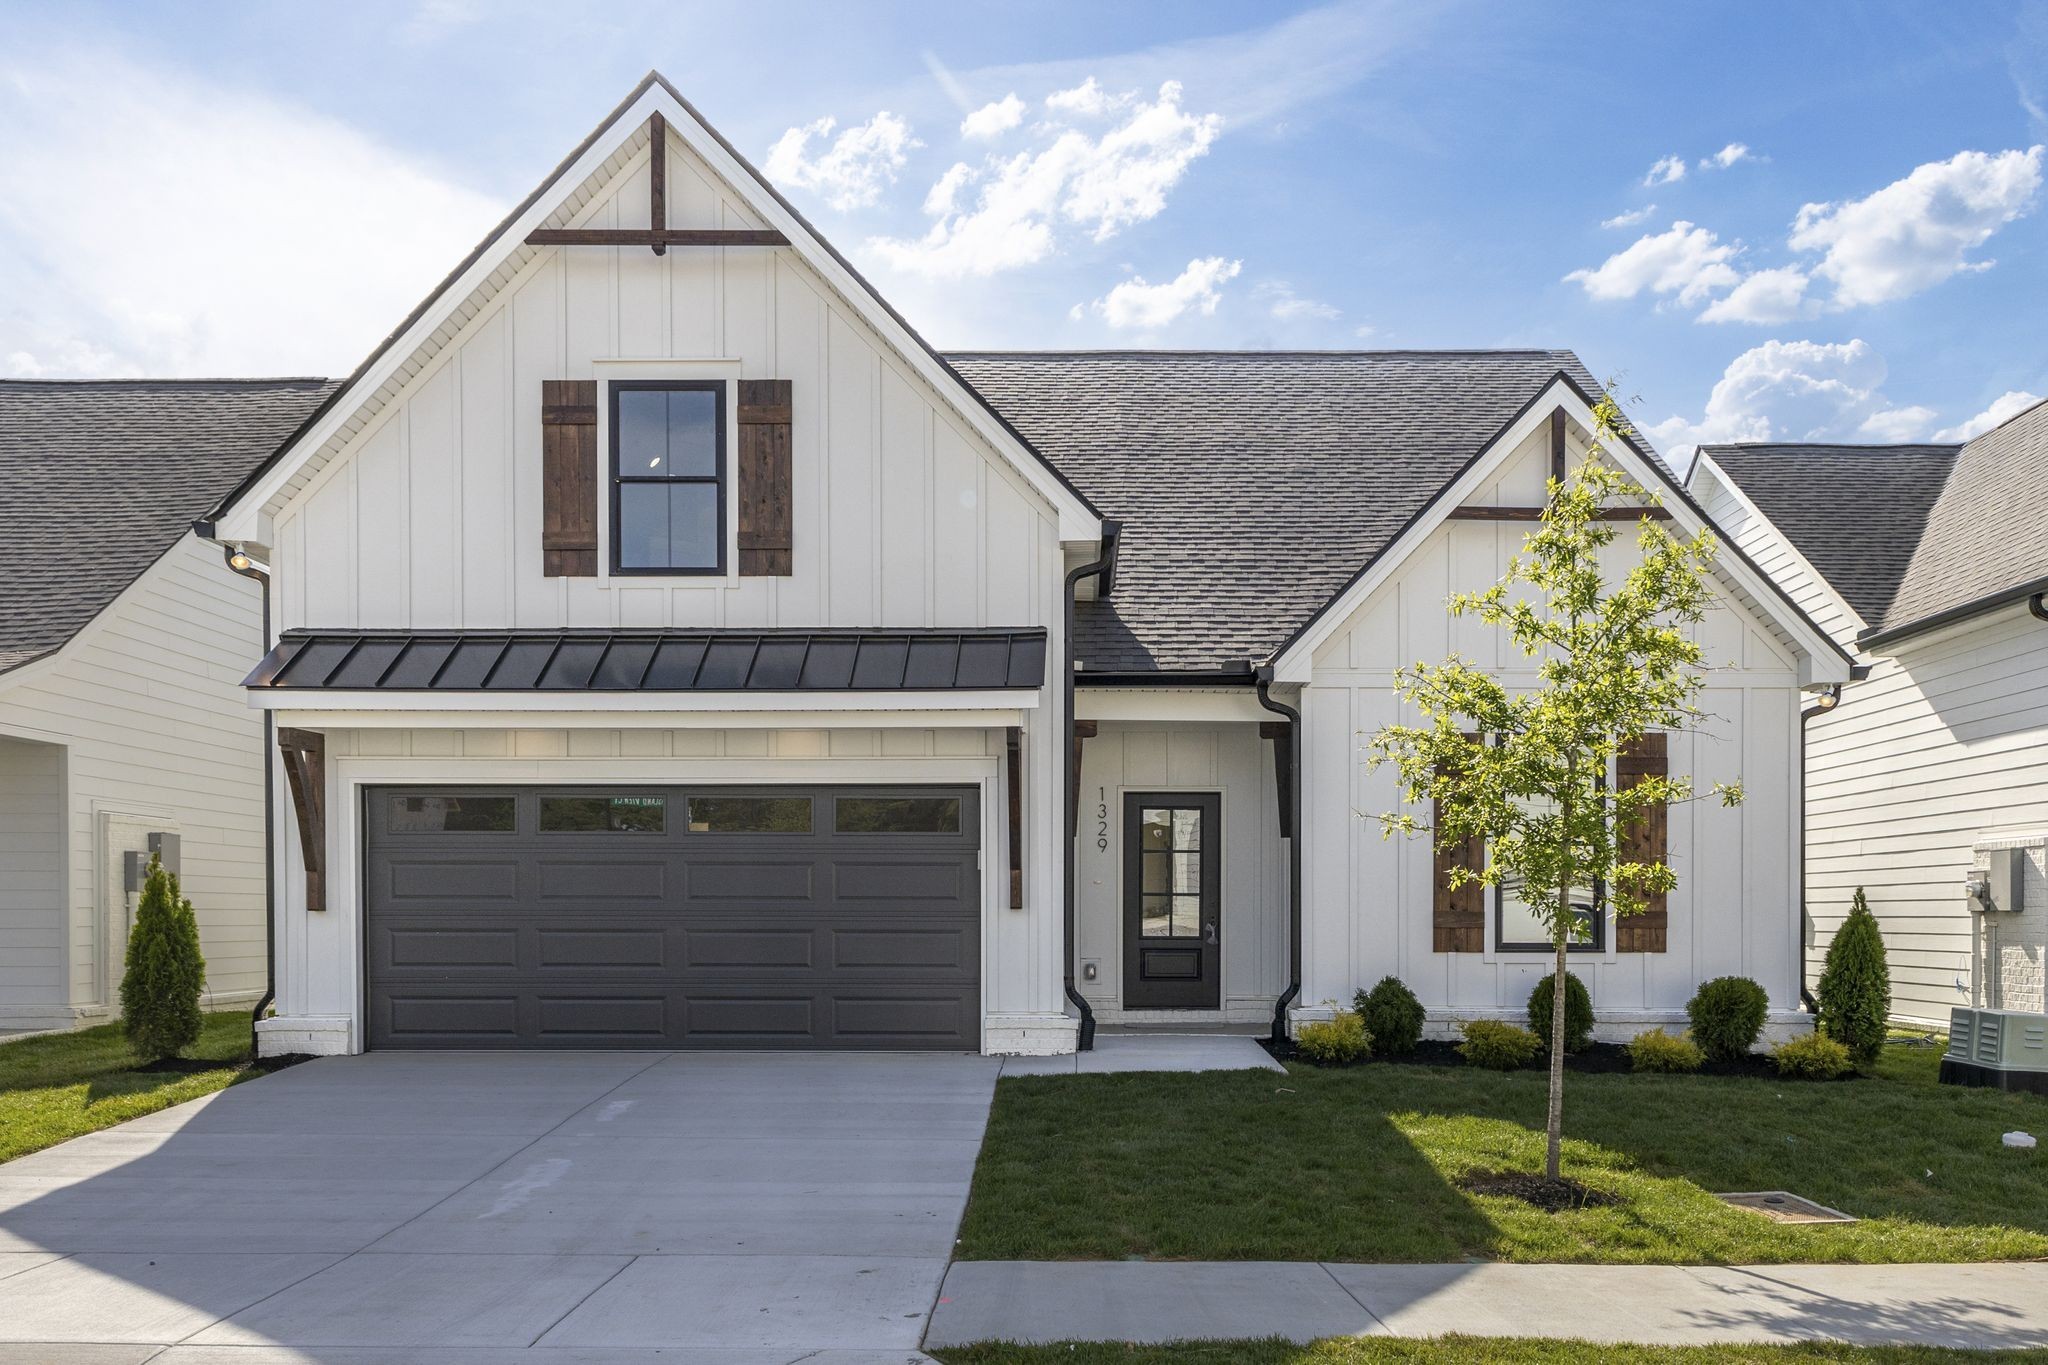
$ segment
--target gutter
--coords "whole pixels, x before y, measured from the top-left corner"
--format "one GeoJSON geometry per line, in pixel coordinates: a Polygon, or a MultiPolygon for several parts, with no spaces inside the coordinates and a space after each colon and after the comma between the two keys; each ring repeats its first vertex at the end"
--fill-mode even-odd
{"type": "Polygon", "coordinates": [[[1261,706],[1285,718],[1289,728],[1292,829],[1288,841],[1289,891],[1289,953],[1290,983],[1275,1005],[1271,1036],[1275,1043],[1284,1042],[1287,1036],[1287,1010],[1300,995],[1302,947],[1302,824],[1303,818],[1301,717],[1298,709],[1273,699],[1270,690],[1274,670],[1270,664],[1258,669],[1256,675],[1257,696],[1261,706]]]}
{"type": "Polygon", "coordinates": [[[1089,1003],[1076,987],[1075,954],[1077,947],[1076,904],[1077,873],[1074,852],[1078,816],[1075,720],[1075,675],[1080,663],[1075,657],[1075,593],[1079,581],[1094,574],[1100,577],[1105,589],[1114,564],[1116,542],[1121,532],[1121,523],[1107,518],[1103,523],[1103,544],[1097,559],[1067,572],[1062,599],[1064,658],[1062,673],[1064,743],[1062,757],[1063,846],[1061,850],[1063,934],[1062,950],[1063,988],[1066,999],[1077,1008],[1079,1020],[1078,1051],[1093,1050],[1096,1018],[1089,1003]]]}
{"type": "MultiPolygon", "coordinates": [[[[1800,710],[1800,742],[1798,748],[1799,771],[1797,777],[1800,800],[1800,816],[1798,836],[1798,858],[1801,918],[1798,939],[1798,988],[1801,1001],[1809,1013],[1819,1015],[1818,1003],[1807,986],[1807,949],[1810,915],[1806,894],[1806,858],[1809,809],[1805,784],[1807,768],[1807,736],[1809,722],[1816,717],[1835,711],[1842,700],[1844,684],[1828,685],[1813,705],[1800,710]]],[[[1852,681],[1868,676],[1869,665],[1856,665],[1852,670],[1852,681]]]]}
{"type": "MultiPolygon", "coordinates": [[[[252,1059],[257,1056],[258,1042],[257,1024],[275,1001],[276,973],[275,918],[276,914],[275,857],[275,805],[273,749],[274,745],[275,712],[265,707],[263,714],[263,736],[261,758],[264,775],[264,867],[265,905],[264,926],[266,976],[264,992],[252,1009],[250,1052],[252,1059]]],[[[270,575],[235,546],[223,545],[224,562],[230,571],[259,583],[261,594],[261,628],[263,647],[267,653],[271,645],[270,575]]],[[[200,538],[212,540],[216,525],[210,520],[194,521],[192,529],[200,538]]]]}
{"type": "Polygon", "coordinates": [[[2031,614],[2045,620],[2043,600],[2048,594],[2048,578],[2038,578],[2029,582],[1998,590],[1963,603],[1896,626],[1866,630],[1857,636],[1856,644],[1865,651],[1879,650],[1901,639],[1932,630],[2025,598],[2031,614]]]}

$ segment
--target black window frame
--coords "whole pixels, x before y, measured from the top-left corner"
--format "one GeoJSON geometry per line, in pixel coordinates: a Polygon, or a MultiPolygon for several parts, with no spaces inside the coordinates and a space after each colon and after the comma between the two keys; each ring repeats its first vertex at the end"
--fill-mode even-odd
{"type": "MultiPolygon", "coordinates": [[[[1606,952],[1609,920],[1607,890],[1604,878],[1596,878],[1592,886],[1591,935],[1587,942],[1566,944],[1567,954],[1602,954],[1606,952]]],[[[1555,945],[1549,941],[1511,942],[1506,939],[1504,929],[1504,888],[1497,882],[1487,889],[1491,893],[1494,952],[1499,953],[1554,953],[1555,945]]],[[[1610,768],[1602,771],[1598,784],[1604,793],[1612,787],[1612,774],[1610,768]]]]}
{"type": "Polygon", "coordinates": [[[729,458],[727,434],[729,400],[726,380],[614,380],[607,383],[607,455],[610,492],[610,574],[617,576],[654,577],[722,577],[728,575],[728,492],[729,458]],[[623,392],[710,392],[715,400],[713,476],[622,475],[620,471],[620,444],[619,397],[623,392]],[[626,484],[711,484],[716,492],[716,555],[714,565],[691,567],[627,567],[622,564],[621,489],[626,484]]]}

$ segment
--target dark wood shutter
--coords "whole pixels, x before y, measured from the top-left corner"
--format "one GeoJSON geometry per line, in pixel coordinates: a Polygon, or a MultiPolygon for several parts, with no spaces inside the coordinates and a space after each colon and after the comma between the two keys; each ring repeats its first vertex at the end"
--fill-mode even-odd
{"type": "MultiPolygon", "coordinates": [[[[1668,910],[1666,893],[1659,892],[1647,899],[1645,911],[1616,919],[1615,931],[1616,951],[1658,953],[1667,951],[1668,910]]],[[[1668,830],[1667,808],[1662,802],[1645,810],[1619,833],[1617,859],[1626,862],[1661,862],[1666,858],[1668,830]]],[[[1625,746],[1617,759],[1617,789],[1630,789],[1647,777],[1668,776],[1667,735],[1652,732],[1625,746]]]]}
{"type": "MultiPolygon", "coordinates": [[[[1432,946],[1434,952],[1483,952],[1485,932],[1485,886],[1475,880],[1453,888],[1449,877],[1453,869],[1464,867],[1475,873],[1482,872],[1485,862],[1484,839],[1472,837],[1447,846],[1433,841],[1434,851],[1432,946]]],[[[1442,803],[1435,803],[1432,825],[1441,821],[1442,803]]],[[[1469,733],[1466,738],[1476,741],[1481,737],[1469,733]]]]}
{"type": "Polygon", "coordinates": [[[787,576],[793,574],[793,522],[792,383],[787,380],[742,380],[739,384],[739,446],[737,466],[739,515],[738,530],[739,572],[742,576],[787,576]]]}
{"type": "Polygon", "coordinates": [[[598,570],[598,514],[597,386],[594,381],[543,381],[542,446],[543,476],[543,571],[546,576],[596,577],[598,570]]]}

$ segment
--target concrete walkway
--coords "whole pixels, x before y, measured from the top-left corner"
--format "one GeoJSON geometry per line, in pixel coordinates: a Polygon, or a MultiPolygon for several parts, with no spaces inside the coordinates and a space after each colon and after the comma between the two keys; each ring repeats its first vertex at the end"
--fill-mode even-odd
{"type": "Polygon", "coordinates": [[[999,1067],[989,1058],[937,1055],[554,1053],[389,1053],[315,1061],[0,1165],[0,1359],[91,1365],[279,1365],[283,1362],[534,1361],[563,1365],[658,1359],[695,1365],[898,1365],[913,1360],[956,1236],[999,1067]]]}
{"type": "Polygon", "coordinates": [[[1815,1340],[2006,1349],[2048,1346],[2048,1263],[1864,1266],[1657,1267],[1477,1264],[1431,1265],[1352,1265],[1305,1262],[960,1262],[949,1269],[925,1342],[933,1348],[990,1340],[1033,1342],[1088,1340],[1157,1343],[1177,1340],[1283,1338],[1297,1341],[1356,1334],[1420,1337],[1459,1334],[1667,1344],[1784,1343],[1815,1340]]]}
{"type": "Polygon", "coordinates": [[[1118,1034],[1099,1033],[1090,1052],[1055,1056],[1033,1057],[1015,1056],[1002,1059],[1002,1077],[1137,1072],[1192,1072],[1255,1069],[1285,1073],[1285,1069],[1251,1036],[1223,1034],[1118,1034]]]}

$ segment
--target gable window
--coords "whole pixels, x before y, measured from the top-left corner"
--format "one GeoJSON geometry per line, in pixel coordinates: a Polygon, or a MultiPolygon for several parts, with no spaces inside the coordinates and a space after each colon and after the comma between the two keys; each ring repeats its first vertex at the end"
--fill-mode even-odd
{"type": "Polygon", "coordinates": [[[717,381],[615,381],[610,384],[610,466],[612,486],[612,571],[621,574],[719,574],[725,571],[726,385],[717,381]]]}

